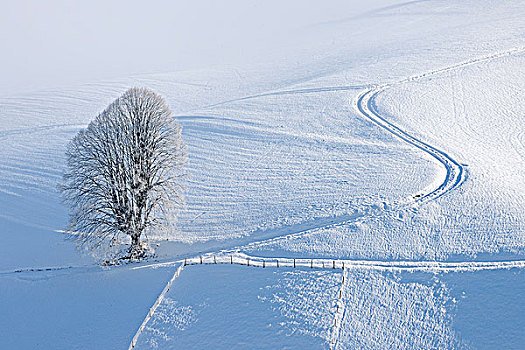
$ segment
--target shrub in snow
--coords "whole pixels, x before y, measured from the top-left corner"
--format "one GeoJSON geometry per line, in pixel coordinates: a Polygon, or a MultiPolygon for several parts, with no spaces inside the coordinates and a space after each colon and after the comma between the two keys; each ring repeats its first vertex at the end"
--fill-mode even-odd
{"type": "Polygon", "coordinates": [[[134,260],[143,258],[146,254],[146,246],[141,239],[144,233],[155,228],[159,228],[173,221],[176,210],[183,202],[180,180],[186,156],[181,136],[181,128],[176,123],[163,98],[157,94],[145,88],[131,88],[112,103],[90,123],[86,129],[80,131],[70,143],[67,150],[67,167],[61,188],[65,201],[70,205],[71,211],[69,231],[79,244],[91,250],[101,248],[107,252],[111,251],[110,247],[125,238],[130,245],[126,255],[118,258],[134,260]]]}

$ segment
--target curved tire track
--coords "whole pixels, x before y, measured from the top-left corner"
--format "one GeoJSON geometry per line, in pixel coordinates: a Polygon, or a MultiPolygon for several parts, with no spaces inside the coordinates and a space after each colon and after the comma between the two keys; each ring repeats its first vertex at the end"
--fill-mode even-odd
{"type": "Polygon", "coordinates": [[[390,122],[380,115],[375,100],[380,93],[391,87],[405,83],[420,80],[424,78],[480,63],[507,56],[525,51],[525,47],[519,47],[482,56],[443,68],[409,77],[394,83],[383,85],[366,91],[359,96],[356,103],[356,107],[361,114],[378,126],[388,131],[409,144],[425,152],[434,158],[444,166],[446,173],[444,180],[438,187],[427,193],[421,194],[414,197],[416,202],[424,202],[436,199],[456,188],[465,180],[466,170],[462,165],[445,152],[411,135],[390,122]]]}
{"type": "Polygon", "coordinates": [[[361,114],[378,126],[388,131],[409,144],[425,152],[433,157],[445,167],[446,173],[444,181],[435,189],[425,194],[420,194],[415,196],[415,201],[420,202],[436,199],[460,185],[464,179],[465,170],[463,166],[446,153],[414,137],[388,121],[379,114],[375,103],[375,99],[385,88],[367,90],[357,98],[357,108],[361,114]]]}

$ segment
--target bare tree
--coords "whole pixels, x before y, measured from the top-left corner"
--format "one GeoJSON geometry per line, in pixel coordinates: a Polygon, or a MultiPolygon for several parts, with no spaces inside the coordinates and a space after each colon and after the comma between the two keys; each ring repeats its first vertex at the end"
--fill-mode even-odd
{"type": "Polygon", "coordinates": [[[112,103],[90,123],[86,129],[80,131],[70,143],[67,150],[67,168],[61,188],[65,201],[70,205],[71,211],[69,230],[82,246],[86,246],[91,249],[104,247],[112,242],[118,242],[121,237],[130,237],[131,243],[126,258],[133,260],[139,259],[145,256],[146,248],[141,239],[144,232],[163,225],[170,221],[175,209],[181,205],[183,200],[180,180],[186,156],[181,136],[181,131],[162,97],[146,88],[131,88],[112,103]]]}

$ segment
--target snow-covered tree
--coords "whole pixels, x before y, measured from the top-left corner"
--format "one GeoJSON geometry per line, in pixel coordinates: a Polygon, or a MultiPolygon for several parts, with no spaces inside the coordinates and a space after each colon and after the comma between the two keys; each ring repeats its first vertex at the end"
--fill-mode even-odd
{"type": "Polygon", "coordinates": [[[67,167],[61,187],[65,201],[70,205],[71,212],[69,230],[78,243],[90,249],[105,248],[125,237],[131,241],[126,258],[134,260],[144,257],[146,253],[146,247],[141,238],[145,232],[169,224],[183,200],[180,181],[186,157],[180,129],[162,97],[146,88],[131,88],[112,103],[90,123],[86,129],[80,131],[69,144],[66,154],[67,158],[67,167]]]}

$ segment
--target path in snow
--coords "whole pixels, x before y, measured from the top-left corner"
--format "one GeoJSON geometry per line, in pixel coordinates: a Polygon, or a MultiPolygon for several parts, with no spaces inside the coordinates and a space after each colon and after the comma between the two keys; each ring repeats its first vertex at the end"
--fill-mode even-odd
{"type": "Polygon", "coordinates": [[[427,193],[419,193],[413,196],[414,200],[417,202],[432,200],[440,197],[460,185],[464,178],[465,171],[463,166],[446,153],[434,147],[423,141],[417,139],[388,121],[381,116],[377,110],[375,102],[375,97],[385,89],[383,88],[369,90],[359,96],[357,103],[358,110],[366,117],[372,121],[377,125],[387,130],[401,139],[406,142],[429,154],[444,166],[446,170],[446,175],[442,183],[436,188],[427,193]]]}
{"type": "Polygon", "coordinates": [[[447,67],[410,77],[391,84],[386,84],[367,91],[360,95],[357,101],[357,108],[364,116],[372,121],[377,125],[387,130],[401,139],[406,142],[429,154],[442,164],[446,170],[446,175],[442,183],[432,191],[414,196],[416,201],[426,201],[438,198],[457,187],[458,187],[465,178],[465,171],[464,167],[445,152],[434,147],[423,141],[417,139],[385,119],[379,113],[375,101],[376,97],[384,90],[396,85],[408,82],[416,81],[434,75],[447,72],[468,66],[484,62],[498,58],[524,52],[525,48],[519,47],[480,57],[447,67]]]}

